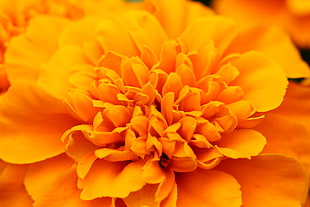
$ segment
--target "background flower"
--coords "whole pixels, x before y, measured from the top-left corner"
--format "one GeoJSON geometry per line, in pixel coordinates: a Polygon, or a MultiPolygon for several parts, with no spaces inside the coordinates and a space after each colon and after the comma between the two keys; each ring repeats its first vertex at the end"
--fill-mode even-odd
{"type": "MultiPolygon", "coordinates": [[[[133,5],[139,10],[105,13],[95,13],[73,21],[66,18],[53,16],[39,16],[32,19],[24,33],[12,39],[6,52],[5,64],[12,87],[0,97],[0,127],[2,131],[0,142],[0,157],[7,163],[29,165],[22,177],[27,191],[34,201],[34,206],[54,205],[87,206],[101,205],[106,206],[188,206],[192,205],[243,206],[291,206],[303,204],[306,196],[308,181],[305,169],[300,163],[307,165],[307,148],[301,158],[290,151],[273,149],[272,144],[278,137],[268,136],[276,130],[264,129],[265,118],[283,102],[288,82],[287,77],[304,77],[309,75],[308,67],[301,59],[287,36],[277,29],[265,27],[240,27],[229,19],[215,15],[200,4],[187,1],[148,1],[133,5]],[[289,189],[292,185],[297,187],[293,190],[289,189]]],[[[278,112],[285,117],[285,112],[278,112]]]]}
{"type": "Polygon", "coordinates": [[[310,22],[310,7],[308,1],[292,0],[280,0],[269,2],[271,1],[256,1],[234,0],[213,0],[212,3],[216,10],[220,13],[235,18],[239,21],[244,23],[253,24],[253,22],[257,23],[266,24],[272,24],[277,25],[281,27],[289,33],[297,45],[302,48],[310,48],[310,32],[309,28],[310,22]]]}

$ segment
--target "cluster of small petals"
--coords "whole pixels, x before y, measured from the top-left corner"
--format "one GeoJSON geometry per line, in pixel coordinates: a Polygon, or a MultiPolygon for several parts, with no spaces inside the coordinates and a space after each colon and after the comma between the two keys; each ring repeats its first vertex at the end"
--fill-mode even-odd
{"type": "Polygon", "coordinates": [[[255,113],[255,108],[249,101],[243,100],[243,92],[240,86],[230,85],[238,76],[238,69],[229,63],[225,63],[213,74],[205,74],[200,79],[193,65],[194,58],[187,50],[181,40],[169,40],[164,43],[160,55],[165,58],[155,57],[158,62],[145,63],[143,57],[127,57],[111,52],[104,55],[96,67],[96,76],[88,91],[78,90],[71,91],[66,100],[68,107],[76,117],[87,122],[93,122],[70,131],[66,136],[81,130],[88,140],[98,147],[95,152],[98,158],[116,161],[147,159],[155,159],[161,167],[170,169],[177,172],[189,172],[194,170],[198,167],[209,169],[215,167],[223,157],[231,156],[222,149],[222,137],[231,133],[255,113]],[[165,53],[174,55],[164,57],[165,53]],[[241,115],[240,111],[241,106],[244,110],[241,115]],[[102,151],[110,153],[102,155],[102,151]],[[113,66],[109,64],[113,62],[113,66]]]}

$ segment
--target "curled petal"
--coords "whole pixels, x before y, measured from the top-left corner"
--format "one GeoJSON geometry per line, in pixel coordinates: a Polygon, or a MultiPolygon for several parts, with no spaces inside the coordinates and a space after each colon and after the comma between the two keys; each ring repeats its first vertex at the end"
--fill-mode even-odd
{"type": "MultiPolygon", "coordinates": [[[[73,166],[62,173],[57,175],[53,181],[48,185],[40,189],[42,194],[42,195],[35,200],[34,207],[41,207],[48,206],[55,207],[64,206],[87,207],[97,206],[101,206],[114,207],[114,198],[102,198],[96,199],[89,201],[85,201],[80,199],[80,191],[77,187],[77,177],[75,171],[77,169],[73,166]]],[[[40,166],[43,167],[45,166],[40,166]]]]}
{"type": "Polygon", "coordinates": [[[141,179],[142,173],[142,166],[143,166],[141,162],[134,162],[130,163],[122,162],[113,163],[103,160],[97,160],[92,166],[90,170],[83,181],[81,195],[81,199],[86,200],[91,200],[96,198],[105,197],[124,198],[128,196],[132,192],[140,190],[146,183],[141,179]]]}
{"type": "Polygon", "coordinates": [[[231,133],[222,137],[222,139],[218,142],[217,143],[218,147],[216,147],[222,154],[228,157],[236,159],[239,158],[250,158],[251,156],[255,156],[259,154],[263,149],[266,143],[266,139],[262,134],[257,131],[249,129],[237,129],[231,133]]]}

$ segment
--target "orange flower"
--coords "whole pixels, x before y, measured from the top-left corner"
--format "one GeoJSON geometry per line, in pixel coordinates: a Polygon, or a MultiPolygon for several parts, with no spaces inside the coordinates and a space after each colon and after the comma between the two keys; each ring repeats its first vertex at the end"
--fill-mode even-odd
{"type": "Polygon", "coordinates": [[[278,151],[271,146],[284,134],[276,133],[277,127],[264,129],[264,124],[283,101],[288,83],[287,77],[309,77],[308,67],[300,58],[286,35],[277,29],[264,27],[241,27],[225,17],[217,16],[199,4],[188,1],[169,1],[159,0],[143,2],[139,10],[88,15],[80,20],[73,21],[53,16],[39,16],[31,20],[24,34],[12,39],[6,53],[6,65],[11,83],[10,89],[0,97],[0,158],[7,163],[29,165],[23,177],[25,188],[34,201],[34,206],[159,206],[163,207],[214,206],[225,207],[254,206],[299,206],[304,204],[308,185],[306,162],[310,143],[303,142],[303,159],[295,155],[296,151],[278,151]]]}
{"type": "Polygon", "coordinates": [[[281,27],[289,33],[297,45],[302,48],[310,48],[310,6],[309,1],[295,0],[276,0],[272,1],[264,0],[257,1],[237,0],[214,0],[212,3],[216,11],[222,14],[235,18],[240,22],[248,24],[258,23],[265,24],[271,24],[276,25],[281,27]]]}

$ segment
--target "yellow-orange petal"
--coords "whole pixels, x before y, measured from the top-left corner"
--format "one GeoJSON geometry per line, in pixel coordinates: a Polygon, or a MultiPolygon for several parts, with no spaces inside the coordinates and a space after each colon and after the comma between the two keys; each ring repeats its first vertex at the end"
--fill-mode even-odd
{"type": "Polygon", "coordinates": [[[255,128],[266,136],[267,143],[262,153],[276,153],[283,154],[287,156],[293,157],[297,160],[303,164],[303,165],[310,176],[310,141],[309,137],[310,135],[310,131],[308,130],[302,125],[289,118],[278,113],[271,113],[266,115],[266,117],[262,123],[255,128]]]}
{"type": "Polygon", "coordinates": [[[240,71],[240,75],[231,84],[241,86],[244,93],[244,99],[251,102],[254,106],[258,112],[263,112],[271,110],[279,106],[283,100],[284,95],[286,91],[286,87],[288,83],[286,76],[283,71],[281,67],[260,53],[253,51],[242,54],[238,57],[230,62],[240,71]]]}
{"type": "Polygon", "coordinates": [[[214,47],[217,48],[218,55],[221,55],[230,44],[237,32],[235,22],[228,18],[221,16],[211,15],[213,16],[208,16],[203,18],[199,18],[186,28],[186,29],[181,35],[181,39],[185,42],[187,47],[189,51],[194,52],[198,52],[199,49],[203,48],[206,44],[214,43],[214,47]],[[200,25],[208,25],[204,27],[200,25]],[[222,27],[218,27],[219,24],[222,27]]]}
{"type": "Polygon", "coordinates": [[[310,87],[308,86],[304,86],[291,82],[290,81],[283,103],[279,106],[281,107],[277,108],[275,112],[289,118],[290,119],[302,125],[308,129],[310,131],[309,119],[310,115],[310,87]]]}
{"type": "Polygon", "coordinates": [[[179,35],[183,31],[187,24],[201,17],[213,14],[213,11],[199,2],[193,2],[185,0],[173,0],[169,1],[161,0],[148,0],[150,1],[145,1],[144,5],[145,9],[153,14],[158,19],[169,36],[173,38],[179,35]],[[173,12],[171,12],[171,8],[173,8],[173,12]]]}
{"type": "Polygon", "coordinates": [[[153,16],[146,12],[134,13],[136,12],[129,12],[124,15],[124,18],[126,18],[126,22],[128,23],[129,31],[128,31],[130,35],[134,41],[135,45],[139,48],[141,54],[145,47],[146,48],[151,48],[155,55],[156,54],[158,58],[159,56],[161,48],[161,47],[165,40],[169,39],[168,38],[165,32],[160,24],[157,19],[153,16]]]}
{"type": "Polygon", "coordinates": [[[14,165],[6,163],[2,161],[0,161],[0,206],[11,207],[21,207],[19,206],[28,207],[32,207],[33,200],[31,198],[28,194],[24,186],[23,181],[27,166],[25,165],[14,165]]]}
{"type": "Polygon", "coordinates": [[[40,198],[44,194],[44,190],[50,186],[61,174],[66,173],[74,163],[73,160],[64,154],[59,155],[59,156],[35,163],[29,166],[28,167],[25,177],[24,181],[26,189],[29,194],[35,201],[40,198]]]}
{"type": "Polygon", "coordinates": [[[307,177],[300,163],[293,159],[282,155],[270,154],[265,154],[254,157],[250,160],[245,159],[229,160],[222,161],[218,168],[234,176],[241,186],[243,206],[248,207],[262,207],[260,206],[277,207],[279,206],[284,207],[301,206],[305,199],[308,189],[307,177]]]}
{"type": "Polygon", "coordinates": [[[166,199],[161,202],[161,207],[176,207],[177,203],[178,194],[177,191],[177,186],[178,185],[174,184],[173,188],[170,193],[166,198],[166,199]]]}
{"type": "MultiPolygon", "coordinates": [[[[73,45],[82,48],[89,60],[94,64],[96,64],[98,60],[102,55],[104,52],[100,45],[95,36],[95,30],[96,26],[100,21],[103,17],[100,15],[87,15],[82,19],[80,20],[68,25],[63,31],[60,35],[59,40],[59,44],[62,48],[62,46],[73,45]]],[[[85,4],[85,0],[83,3],[85,4]]]]}
{"type": "Polygon", "coordinates": [[[95,152],[95,154],[98,158],[107,160],[108,161],[114,162],[123,161],[134,160],[138,160],[138,156],[131,151],[127,150],[121,151],[121,150],[105,148],[101,148],[103,149],[97,149],[95,152]]]}
{"type": "Polygon", "coordinates": [[[134,24],[137,25],[141,24],[141,20],[143,23],[143,16],[146,12],[138,11],[131,11],[133,12],[124,13],[128,16],[121,15],[111,20],[107,19],[101,21],[98,25],[96,29],[96,35],[97,39],[101,45],[105,52],[112,51],[130,57],[134,56],[138,56],[140,51],[135,44],[129,32],[130,28],[134,29],[134,24]],[[133,22],[130,24],[129,20],[133,20],[138,22],[133,22]],[[126,45],[126,47],[123,46],[126,45]],[[141,17],[142,14],[142,19],[141,17]]]}
{"type": "Polygon", "coordinates": [[[310,72],[309,67],[302,59],[296,47],[291,41],[289,36],[278,28],[274,27],[251,26],[253,27],[245,27],[240,30],[239,33],[231,43],[229,47],[226,52],[226,54],[235,53],[241,53],[252,50],[258,51],[273,59],[277,63],[282,67],[287,77],[291,78],[310,77],[310,72]]]}
{"type": "Polygon", "coordinates": [[[230,133],[225,136],[225,134],[220,141],[216,143],[218,151],[227,157],[234,158],[234,159],[241,158],[250,158],[251,156],[255,156],[259,154],[263,149],[266,143],[266,139],[262,134],[257,131],[250,129],[237,129],[230,133]]]}
{"type": "Polygon", "coordinates": [[[61,137],[64,132],[77,122],[75,121],[65,114],[63,107],[60,102],[52,97],[47,92],[33,84],[16,84],[10,88],[8,92],[1,96],[0,107],[0,127],[1,131],[0,148],[0,158],[8,162],[15,163],[30,163],[40,161],[57,155],[64,152],[64,143],[61,142],[61,137]]]}
{"type": "Polygon", "coordinates": [[[123,199],[127,206],[130,207],[139,207],[143,206],[154,207],[160,207],[160,202],[155,200],[155,195],[158,185],[152,184],[146,184],[142,189],[136,192],[131,193],[129,196],[123,199]]]}
{"type": "Polygon", "coordinates": [[[64,46],[55,52],[50,59],[42,69],[39,76],[38,81],[39,84],[57,98],[61,99],[65,98],[66,90],[71,86],[68,80],[71,74],[77,73],[80,69],[80,65],[87,65],[84,67],[89,69],[88,63],[89,62],[80,48],[75,46],[64,46]]]}
{"type": "Polygon", "coordinates": [[[97,160],[92,166],[90,170],[83,181],[81,199],[86,200],[90,200],[101,197],[105,197],[124,198],[128,196],[132,192],[140,190],[146,183],[141,179],[142,175],[142,162],[133,162],[128,164],[127,162],[119,162],[113,163],[108,161],[102,160],[97,160]]]}
{"type": "Polygon", "coordinates": [[[88,94],[83,90],[78,89],[74,88],[76,89],[68,89],[67,92],[64,102],[68,110],[72,115],[73,116],[80,120],[85,121],[83,122],[89,123],[93,121],[93,119],[97,112],[98,111],[94,108],[92,100],[88,94]]]}
{"type": "Polygon", "coordinates": [[[234,177],[224,172],[219,171],[215,170],[203,170],[199,169],[193,172],[177,174],[176,181],[178,190],[178,194],[177,207],[186,207],[190,206],[201,207],[209,206],[226,207],[228,206],[233,207],[240,207],[242,203],[241,196],[240,186],[234,177]]]}
{"type": "Polygon", "coordinates": [[[110,207],[114,207],[114,198],[104,198],[96,199],[89,201],[85,201],[80,199],[80,191],[77,187],[77,178],[75,170],[76,170],[74,166],[73,166],[62,173],[57,176],[50,185],[41,188],[42,193],[35,201],[33,207],[43,207],[47,206],[54,207],[67,206],[82,207],[105,206],[110,207]]]}
{"type": "Polygon", "coordinates": [[[7,70],[8,76],[11,83],[18,81],[36,81],[38,74],[42,69],[42,64],[44,64],[56,50],[58,46],[58,39],[57,39],[64,27],[68,25],[69,21],[63,18],[50,16],[40,16],[31,20],[24,34],[12,39],[6,52],[5,57],[5,67],[9,68],[11,69],[7,70]]]}
{"type": "Polygon", "coordinates": [[[181,33],[183,28],[184,28],[184,22],[183,20],[185,15],[186,1],[184,0],[172,0],[168,2],[163,0],[156,1],[152,0],[146,2],[151,5],[147,5],[153,8],[154,15],[158,18],[160,22],[163,26],[168,35],[174,37],[181,33]],[[174,9],[174,13],[170,11],[171,7],[175,8],[174,9]],[[177,24],[174,22],[178,21],[179,23],[177,24]]]}

